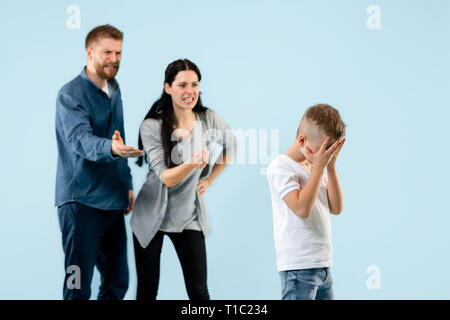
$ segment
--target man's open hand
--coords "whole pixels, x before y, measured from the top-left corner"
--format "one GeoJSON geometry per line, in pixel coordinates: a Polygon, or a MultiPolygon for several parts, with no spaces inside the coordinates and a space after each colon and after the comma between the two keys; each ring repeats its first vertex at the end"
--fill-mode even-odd
{"type": "Polygon", "coordinates": [[[111,150],[114,156],[120,156],[124,158],[129,158],[143,156],[143,151],[129,146],[126,146],[123,141],[118,130],[117,129],[112,137],[112,141],[111,150]]]}

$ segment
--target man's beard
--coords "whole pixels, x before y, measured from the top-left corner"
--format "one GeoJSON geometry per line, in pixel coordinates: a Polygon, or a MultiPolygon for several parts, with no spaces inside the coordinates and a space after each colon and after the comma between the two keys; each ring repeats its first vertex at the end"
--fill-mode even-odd
{"type": "Polygon", "coordinates": [[[120,63],[108,63],[101,65],[103,64],[98,63],[94,63],[94,67],[99,77],[109,80],[114,78],[118,72],[120,63]],[[117,68],[113,71],[112,70],[109,72],[104,70],[106,66],[112,66],[117,68]]]}

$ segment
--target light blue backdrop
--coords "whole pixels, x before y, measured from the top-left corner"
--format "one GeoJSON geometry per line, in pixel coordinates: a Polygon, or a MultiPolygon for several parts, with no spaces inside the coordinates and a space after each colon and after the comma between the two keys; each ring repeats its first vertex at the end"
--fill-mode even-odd
{"type": "MultiPolygon", "coordinates": [[[[291,144],[300,118],[307,107],[318,102],[328,103],[338,108],[348,127],[347,141],[337,164],[346,200],[343,215],[332,218],[335,294],[337,299],[448,299],[450,280],[448,185],[450,179],[448,157],[449,77],[450,1],[365,1],[285,1],[37,1],[1,0],[0,5],[1,44],[0,77],[2,155],[0,159],[1,184],[0,263],[0,299],[60,299],[62,295],[63,255],[56,209],[53,205],[57,153],[54,130],[55,98],[60,87],[78,74],[86,62],[84,40],[88,31],[98,24],[111,23],[125,32],[123,59],[118,77],[123,95],[126,133],[129,144],[137,145],[138,127],[149,107],[161,92],[164,68],[174,59],[187,57],[197,63],[204,76],[201,87],[205,104],[213,108],[235,129],[279,129],[281,153],[291,144]],[[381,288],[369,289],[367,268],[372,265],[379,266],[381,288]],[[71,15],[66,9],[75,4],[80,10],[80,29],[68,29],[67,22],[71,15]],[[370,5],[378,5],[380,29],[369,29],[371,16],[366,10],[370,5]]],[[[271,203],[266,177],[259,172],[266,164],[231,165],[205,194],[212,230],[207,240],[208,276],[212,299],[280,299],[280,290],[273,243],[271,203]]],[[[159,299],[187,299],[181,269],[171,242],[167,238],[163,248],[159,299]]],[[[127,217],[129,247],[130,287],[125,298],[135,299],[136,281],[131,235],[127,217]]],[[[136,192],[140,189],[147,171],[130,162],[136,192]]],[[[93,283],[93,298],[98,291],[99,278],[97,273],[93,283]]]]}

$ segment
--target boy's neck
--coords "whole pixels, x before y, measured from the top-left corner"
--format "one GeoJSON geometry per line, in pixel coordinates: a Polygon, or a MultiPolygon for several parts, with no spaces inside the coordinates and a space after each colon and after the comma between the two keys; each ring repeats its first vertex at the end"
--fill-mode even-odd
{"type": "Polygon", "coordinates": [[[309,169],[311,168],[311,165],[307,162],[306,158],[302,152],[298,143],[295,141],[284,154],[289,157],[296,162],[309,169]]]}

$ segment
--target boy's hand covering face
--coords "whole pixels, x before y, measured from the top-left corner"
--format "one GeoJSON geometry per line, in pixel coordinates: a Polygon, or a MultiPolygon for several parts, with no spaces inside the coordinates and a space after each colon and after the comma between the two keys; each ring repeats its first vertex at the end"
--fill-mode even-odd
{"type": "Polygon", "coordinates": [[[346,140],[342,138],[337,140],[328,147],[330,138],[328,135],[323,141],[320,148],[316,153],[312,153],[308,148],[305,148],[306,152],[305,156],[307,160],[311,163],[313,167],[319,168],[323,169],[329,165],[331,161],[333,166],[337,160],[335,159],[332,161],[332,158],[337,158],[337,155],[342,147],[343,143],[346,140]]]}
{"type": "Polygon", "coordinates": [[[337,158],[339,154],[339,153],[343,146],[346,140],[345,138],[341,138],[343,139],[338,139],[342,141],[341,142],[340,144],[333,154],[327,167],[328,170],[333,169],[334,169],[336,164],[337,158]]]}

